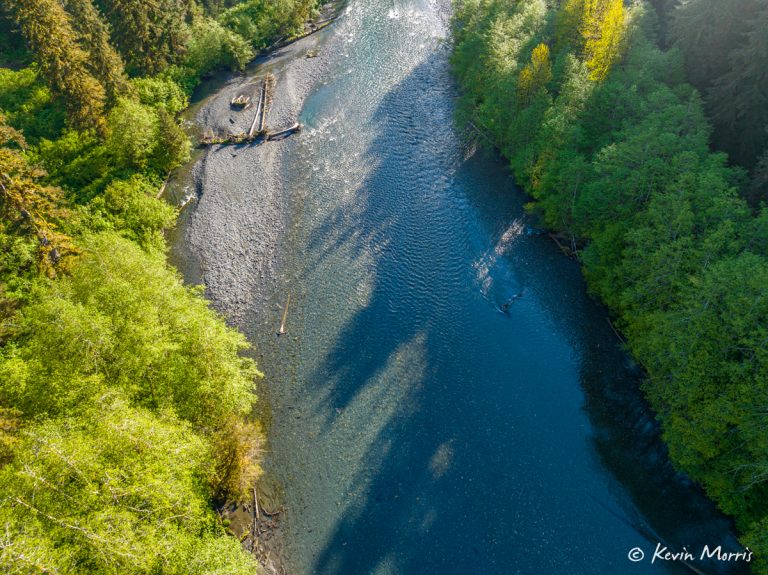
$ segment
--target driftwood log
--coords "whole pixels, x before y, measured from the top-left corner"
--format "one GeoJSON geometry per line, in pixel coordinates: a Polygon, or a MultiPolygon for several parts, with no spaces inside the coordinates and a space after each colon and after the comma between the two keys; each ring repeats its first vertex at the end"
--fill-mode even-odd
{"type": "Polygon", "coordinates": [[[254,117],[253,121],[250,127],[248,134],[249,137],[253,137],[254,131],[260,114],[264,103],[264,87],[262,84],[262,88],[260,92],[260,96],[256,111],[254,117]]]}

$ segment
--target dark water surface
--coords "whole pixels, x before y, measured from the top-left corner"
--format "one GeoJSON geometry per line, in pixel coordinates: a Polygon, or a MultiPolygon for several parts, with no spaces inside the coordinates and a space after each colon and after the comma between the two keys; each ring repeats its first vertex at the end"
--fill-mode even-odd
{"type": "MultiPolygon", "coordinates": [[[[452,124],[455,90],[448,69],[447,20],[439,4],[425,0],[353,0],[323,45],[335,54],[326,80],[306,103],[301,119],[307,129],[292,141],[285,159],[285,176],[294,206],[287,241],[285,288],[292,296],[288,336],[276,341],[273,333],[256,337],[274,414],[267,468],[285,485],[286,533],[294,572],[312,574],[618,574],[691,572],[679,564],[649,562],[657,537],[698,554],[703,544],[737,546],[727,524],[703,497],[672,471],[656,438],[656,427],[637,391],[637,374],[605,320],[607,312],[588,298],[579,269],[545,236],[532,234],[522,196],[499,160],[474,150],[452,124]],[[626,556],[634,546],[645,550],[647,559],[633,564],[626,556]],[[517,294],[506,315],[497,308],[517,294]]],[[[708,573],[728,570],[698,563],[708,573]]]]}

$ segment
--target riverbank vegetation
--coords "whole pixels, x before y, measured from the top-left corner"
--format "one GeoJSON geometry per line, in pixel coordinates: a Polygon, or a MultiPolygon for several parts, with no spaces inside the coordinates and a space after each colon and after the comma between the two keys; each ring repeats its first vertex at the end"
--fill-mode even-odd
{"type": "Polygon", "coordinates": [[[210,309],[200,289],[186,287],[166,261],[163,231],[173,225],[177,210],[157,197],[170,171],[189,159],[190,144],[178,118],[197,82],[216,69],[240,69],[269,41],[298,33],[316,3],[312,0],[212,0],[206,1],[8,0],[0,5],[0,514],[0,565],[7,573],[255,573],[256,563],[227,532],[212,503],[245,496],[259,473],[258,458],[262,438],[258,422],[251,420],[257,366],[247,355],[247,341],[210,309]]]}
{"type": "Polygon", "coordinates": [[[755,553],[759,573],[768,573],[768,245],[767,188],[768,98],[768,10],[764,3],[747,0],[657,0],[653,3],[616,0],[519,0],[456,0],[454,70],[463,88],[459,116],[488,136],[508,159],[518,182],[532,195],[531,210],[539,214],[546,226],[559,231],[579,256],[591,290],[609,306],[628,339],[628,346],[647,371],[645,390],[660,419],[673,463],[701,484],[724,512],[734,517],[745,542],[755,553]]]}

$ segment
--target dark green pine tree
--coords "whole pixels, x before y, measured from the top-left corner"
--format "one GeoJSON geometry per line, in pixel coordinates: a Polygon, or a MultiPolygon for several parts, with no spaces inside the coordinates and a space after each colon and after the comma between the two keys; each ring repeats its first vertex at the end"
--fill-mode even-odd
{"type": "Polygon", "coordinates": [[[91,55],[88,66],[95,77],[99,79],[106,89],[108,99],[112,102],[120,95],[128,91],[128,83],[122,59],[110,42],[110,33],[109,26],[91,0],[64,0],[63,4],[66,10],[72,17],[72,23],[79,36],[81,44],[91,55]]]}
{"type": "MultiPolygon", "coordinates": [[[[750,189],[750,195],[749,199],[753,206],[762,203],[768,203],[768,149],[766,149],[758,161],[753,171],[750,189]]],[[[768,131],[768,126],[765,130],[768,131]]]]}
{"type": "Polygon", "coordinates": [[[99,127],[103,125],[103,116],[105,101],[105,89],[89,70],[89,54],[80,45],[70,17],[58,0],[7,0],[5,5],[9,8],[34,54],[42,75],[46,79],[55,95],[62,98],[72,124],[80,128],[99,127]]]}
{"type": "Polygon", "coordinates": [[[709,94],[709,102],[716,128],[715,133],[715,142],[717,146],[728,151],[734,160],[745,167],[752,168],[768,144],[768,6],[764,6],[762,10],[750,18],[744,46],[733,51],[730,58],[729,71],[717,79],[709,94]]]}
{"type": "Polygon", "coordinates": [[[179,61],[184,54],[187,41],[187,29],[186,22],[192,11],[193,5],[190,0],[157,0],[150,2],[143,0],[102,0],[101,4],[112,28],[112,36],[131,73],[150,74],[161,71],[173,62],[179,61]]]}
{"type": "Polygon", "coordinates": [[[759,0],[683,0],[675,11],[672,24],[672,35],[676,45],[685,54],[688,80],[703,92],[714,84],[717,79],[729,71],[730,63],[730,55],[733,50],[741,46],[750,20],[756,13],[761,4],[759,0]]]}
{"type": "Polygon", "coordinates": [[[662,48],[667,48],[670,40],[670,32],[669,27],[672,17],[672,15],[677,7],[679,7],[681,0],[650,0],[650,4],[654,7],[658,15],[659,25],[659,42],[662,48]]]}

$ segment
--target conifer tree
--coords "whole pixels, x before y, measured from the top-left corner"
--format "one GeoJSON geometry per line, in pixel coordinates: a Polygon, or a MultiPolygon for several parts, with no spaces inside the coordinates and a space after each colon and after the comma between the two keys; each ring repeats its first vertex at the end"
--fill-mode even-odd
{"type": "Polygon", "coordinates": [[[187,39],[186,28],[186,20],[190,14],[192,4],[187,0],[157,0],[149,3],[144,0],[104,0],[105,13],[109,16],[113,39],[131,71],[141,73],[157,73],[183,56],[187,39]]]}
{"type": "Polygon", "coordinates": [[[713,117],[716,123],[715,144],[731,153],[733,159],[749,169],[755,164],[759,155],[768,143],[768,50],[768,6],[749,20],[744,46],[733,51],[730,60],[729,70],[715,81],[715,85],[709,93],[709,102],[713,117]]]}
{"type": "Polygon", "coordinates": [[[750,18],[754,16],[760,0],[684,0],[674,12],[672,31],[676,46],[682,51],[686,59],[686,68],[689,81],[701,90],[706,91],[720,77],[729,70],[729,56],[732,50],[741,44],[750,18]]]}
{"type": "Polygon", "coordinates": [[[70,120],[74,125],[81,128],[98,127],[102,126],[105,101],[105,89],[93,75],[88,68],[89,54],[77,43],[77,35],[70,18],[58,0],[8,0],[7,4],[36,57],[40,69],[55,95],[62,98],[70,120]]]}
{"type": "Polygon", "coordinates": [[[25,145],[24,137],[12,128],[6,125],[4,117],[0,113],[0,218],[6,222],[13,222],[23,232],[38,239],[38,260],[41,270],[52,275],[63,257],[73,252],[73,248],[68,237],[58,231],[55,222],[65,216],[65,212],[61,209],[62,198],[60,189],[42,185],[39,180],[46,174],[41,170],[31,166],[21,152],[25,145]]]}
{"type": "Polygon", "coordinates": [[[757,205],[762,202],[768,202],[768,148],[762,155],[758,161],[753,171],[750,189],[750,200],[753,205],[757,205]]]}
{"type": "Polygon", "coordinates": [[[122,59],[110,42],[110,33],[108,25],[91,0],[65,0],[64,5],[67,11],[71,16],[73,25],[79,36],[81,45],[90,52],[90,56],[88,66],[91,72],[105,86],[107,97],[113,103],[117,97],[128,92],[128,84],[122,59]]]}
{"type": "Polygon", "coordinates": [[[680,0],[649,0],[651,4],[657,12],[659,21],[659,45],[664,49],[669,48],[670,38],[670,25],[673,13],[680,3],[680,0]]]}

